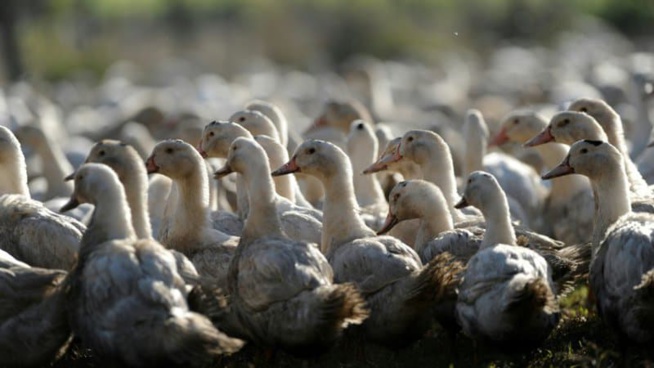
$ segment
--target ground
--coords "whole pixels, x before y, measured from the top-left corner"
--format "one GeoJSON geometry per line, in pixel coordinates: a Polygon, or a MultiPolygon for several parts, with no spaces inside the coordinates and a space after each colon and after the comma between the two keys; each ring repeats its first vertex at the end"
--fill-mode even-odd
{"type": "MultiPolygon", "coordinates": [[[[217,360],[212,367],[245,367],[249,368],[262,367],[332,367],[344,368],[357,367],[386,367],[391,368],[414,367],[472,367],[617,367],[625,365],[636,367],[654,367],[653,360],[645,358],[643,350],[631,349],[626,360],[622,356],[615,337],[588,306],[586,287],[581,287],[562,301],[563,315],[562,321],[542,347],[524,355],[506,355],[491,351],[482,347],[475,348],[472,342],[463,335],[459,335],[456,342],[456,354],[452,353],[452,346],[445,333],[436,326],[429,334],[411,347],[398,351],[392,351],[369,344],[362,346],[351,339],[345,338],[332,350],[320,357],[309,360],[298,359],[282,352],[276,352],[251,346],[247,346],[237,354],[217,360]]],[[[75,368],[80,367],[101,367],[102,363],[93,359],[89,353],[75,345],[69,353],[56,363],[55,367],[75,368]]]]}

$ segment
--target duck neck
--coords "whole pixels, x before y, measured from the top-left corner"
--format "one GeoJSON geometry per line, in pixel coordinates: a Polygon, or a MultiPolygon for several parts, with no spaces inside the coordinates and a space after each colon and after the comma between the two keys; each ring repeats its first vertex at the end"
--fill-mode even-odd
{"type": "Polygon", "coordinates": [[[631,211],[631,204],[629,196],[628,182],[622,167],[606,167],[601,178],[592,181],[592,185],[595,199],[595,213],[593,239],[594,255],[598,249],[608,228],[622,216],[631,211]]]}
{"type": "Polygon", "coordinates": [[[455,223],[463,220],[464,216],[459,210],[454,207],[458,195],[456,189],[456,181],[451,154],[447,146],[443,146],[443,155],[438,155],[430,154],[428,159],[418,162],[425,180],[437,185],[441,190],[447,203],[452,218],[455,223]]]}
{"type": "MultiPolygon", "coordinates": [[[[589,180],[582,175],[567,175],[551,181],[550,201],[551,205],[556,205],[568,202],[572,197],[576,195],[582,190],[590,190],[589,180]]],[[[557,143],[550,143],[548,144],[540,145],[533,147],[540,156],[548,169],[552,169],[562,162],[567,154],[568,150],[568,146],[557,143]]]]}
{"type": "Polygon", "coordinates": [[[338,171],[327,177],[323,177],[322,180],[325,190],[325,200],[323,206],[323,230],[321,242],[321,246],[323,253],[327,254],[343,244],[355,239],[374,236],[374,232],[368,228],[358,214],[358,205],[354,193],[351,170],[349,164],[339,165],[338,171]]]}
{"type": "Polygon", "coordinates": [[[173,211],[167,211],[166,215],[172,238],[185,239],[184,244],[172,240],[176,249],[182,251],[189,249],[181,249],[187,247],[192,247],[204,242],[205,231],[212,228],[208,208],[209,203],[208,182],[208,178],[204,165],[198,165],[198,168],[189,175],[173,182],[176,190],[172,192],[170,197],[173,202],[173,211]]]}
{"type": "Polygon", "coordinates": [[[403,161],[407,164],[402,164],[398,166],[398,170],[405,180],[423,179],[423,177],[419,167],[411,162],[403,161]]]}
{"type": "Polygon", "coordinates": [[[424,202],[425,206],[421,206],[418,210],[420,215],[421,222],[415,242],[416,248],[418,251],[424,248],[427,244],[430,241],[438,236],[443,232],[452,230],[454,227],[451,215],[447,211],[446,209],[440,209],[436,206],[429,205],[428,203],[424,202]]]}
{"type": "Polygon", "coordinates": [[[147,202],[148,190],[147,182],[148,183],[147,175],[144,170],[139,170],[140,172],[136,175],[123,179],[123,182],[129,207],[131,211],[132,221],[135,232],[139,239],[152,239],[152,230],[149,218],[149,214],[147,202]]]}
{"type": "MultiPolygon", "coordinates": [[[[274,185],[276,193],[294,203],[296,202],[294,187],[293,183],[294,175],[283,175],[281,176],[277,176],[273,178],[274,185]]],[[[277,167],[281,166],[281,164],[278,166],[272,166],[277,167]]]]}
{"type": "Polygon", "coordinates": [[[466,148],[464,164],[464,171],[462,177],[467,178],[469,175],[471,173],[478,170],[483,170],[483,159],[486,154],[487,148],[487,141],[481,137],[469,134],[466,138],[466,148]]]}
{"type": "Polygon", "coordinates": [[[48,185],[48,197],[67,196],[73,192],[73,186],[72,182],[63,180],[65,177],[75,170],[66,158],[63,152],[57,143],[44,136],[42,142],[35,147],[43,163],[43,174],[47,181],[48,185]]]}
{"type": "Polygon", "coordinates": [[[4,174],[0,176],[0,195],[5,194],[18,194],[30,198],[29,188],[27,184],[27,170],[25,160],[21,152],[17,156],[14,160],[7,160],[5,165],[4,174]]]}
{"type": "Polygon", "coordinates": [[[88,236],[92,239],[94,244],[100,244],[106,241],[121,239],[136,239],[137,237],[131,222],[131,215],[122,186],[118,182],[114,185],[106,186],[102,191],[102,198],[96,202],[91,221],[87,230],[88,236]]]}
{"type": "Polygon", "coordinates": [[[385,202],[383,190],[375,175],[369,175],[363,174],[359,171],[355,171],[353,178],[353,182],[356,198],[359,205],[363,207],[385,202]]]}
{"type": "Polygon", "coordinates": [[[242,238],[247,239],[255,239],[266,236],[271,236],[284,237],[276,208],[276,203],[277,195],[274,189],[274,183],[270,174],[270,169],[263,157],[260,160],[254,161],[247,165],[242,176],[248,189],[249,197],[249,205],[250,211],[244,225],[242,238]]]}
{"type": "Polygon", "coordinates": [[[486,222],[486,230],[482,242],[481,247],[489,247],[498,244],[516,245],[516,239],[513,226],[511,222],[508,202],[505,194],[500,189],[497,194],[491,197],[485,205],[480,208],[486,222]]]}

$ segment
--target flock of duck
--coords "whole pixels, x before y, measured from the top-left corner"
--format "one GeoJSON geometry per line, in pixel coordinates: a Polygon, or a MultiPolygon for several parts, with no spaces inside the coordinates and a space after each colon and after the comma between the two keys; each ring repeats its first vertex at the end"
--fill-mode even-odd
{"type": "Polygon", "coordinates": [[[537,348],[558,325],[561,315],[559,300],[578,285],[588,283],[600,316],[622,343],[650,345],[654,342],[654,194],[628,153],[620,116],[604,100],[580,97],[548,120],[535,110],[516,110],[505,116],[493,138],[480,111],[468,110],[461,133],[466,143],[461,176],[457,178],[449,132],[405,128],[399,135],[382,123],[375,124],[361,102],[330,100],[302,138],[290,127],[282,108],[256,99],[224,121],[214,121],[186,133],[185,140],[143,138],[145,125],[132,126],[126,140],[100,139],[89,148],[75,170],[55,138],[40,124],[23,125],[13,131],[0,126],[0,357],[0,365],[37,366],[59,359],[75,338],[104,361],[131,366],[202,365],[222,354],[236,353],[246,342],[303,356],[321,354],[347,334],[391,348],[405,347],[420,339],[436,320],[453,338],[461,331],[468,337],[501,350],[522,351],[537,348]],[[40,157],[47,188],[36,195],[25,153],[40,157]],[[488,147],[503,146],[519,143],[504,151],[486,152],[488,147]]]}

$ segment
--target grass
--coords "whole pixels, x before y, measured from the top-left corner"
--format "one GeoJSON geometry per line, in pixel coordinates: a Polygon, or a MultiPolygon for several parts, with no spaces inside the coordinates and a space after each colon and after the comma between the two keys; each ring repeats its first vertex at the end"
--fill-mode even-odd
{"type": "MultiPolygon", "coordinates": [[[[644,351],[631,349],[627,360],[623,360],[615,337],[607,328],[588,304],[587,299],[588,292],[585,287],[581,287],[560,302],[563,308],[562,320],[558,327],[540,348],[523,355],[505,355],[481,347],[475,348],[473,342],[462,335],[458,335],[454,350],[445,332],[436,326],[422,339],[408,348],[398,351],[392,351],[370,344],[362,345],[352,338],[346,337],[329,352],[320,357],[308,360],[302,360],[281,352],[275,352],[249,345],[238,353],[228,357],[220,357],[211,367],[336,367],[340,368],[367,367],[375,368],[428,367],[580,367],[618,367],[624,364],[635,367],[654,366],[651,359],[647,362],[644,351]]],[[[54,367],[102,367],[102,363],[94,359],[89,351],[85,351],[75,345],[54,367]]]]}

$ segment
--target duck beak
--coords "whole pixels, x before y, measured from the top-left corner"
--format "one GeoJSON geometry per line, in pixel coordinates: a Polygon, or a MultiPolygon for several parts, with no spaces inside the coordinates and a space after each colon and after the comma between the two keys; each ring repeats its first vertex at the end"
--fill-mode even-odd
{"type": "Polygon", "coordinates": [[[469,206],[469,204],[466,199],[465,197],[462,197],[460,201],[453,206],[457,209],[461,209],[465,208],[469,206]]]}
{"type": "Polygon", "coordinates": [[[542,175],[542,179],[546,180],[575,173],[574,168],[570,166],[569,161],[569,155],[561,164],[554,168],[546,174],[542,175]]]}
{"type": "Polygon", "coordinates": [[[215,172],[214,173],[214,179],[218,180],[234,172],[232,168],[227,164],[225,164],[222,168],[215,172]]]}
{"type": "Polygon", "coordinates": [[[74,172],[64,178],[64,181],[70,181],[74,179],[76,172],[74,172]]]}
{"type": "Polygon", "coordinates": [[[382,162],[381,159],[371,165],[362,172],[364,174],[369,174],[376,173],[378,172],[387,170],[388,167],[386,163],[382,162]]]}
{"type": "Polygon", "coordinates": [[[76,208],[81,204],[76,198],[73,193],[73,195],[70,199],[65,205],[60,208],[59,212],[61,213],[69,211],[76,208]]]}
{"type": "Polygon", "coordinates": [[[551,133],[551,128],[549,125],[548,127],[536,136],[531,139],[523,144],[524,147],[532,147],[536,146],[550,142],[554,142],[555,140],[551,133]]]}
{"type": "Polygon", "coordinates": [[[158,173],[160,168],[157,166],[154,160],[154,156],[152,154],[146,161],[146,165],[147,173],[150,174],[154,173],[158,173]]]}
{"type": "Polygon", "coordinates": [[[500,146],[509,142],[510,138],[508,137],[506,129],[503,127],[488,144],[488,148],[495,146],[500,146]]]}
{"type": "Polygon", "coordinates": [[[374,163],[363,171],[363,174],[368,174],[375,173],[381,171],[387,170],[389,164],[400,161],[404,157],[400,153],[400,147],[396,147],[398,148],[390,155],[386,154],[381,157],[374,163]]]}
{"type": "Polygon", "coordinates": [[[399,219],[389,211],[385,220],[385,222],[382,227],[378,232],[377,230],[377,235],[381,235],[385,234],[390,231],[393,227],[399,223],[399,219]]]}
{"type": "Polygon", "coordinates": [[[272,176],[279,176],[288,174],[292,173],[301,172],[301,170],[299,166],[297,166],[296,160],[296,156],[293,156],[290,161],[271,173],[272,176]]]}

